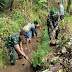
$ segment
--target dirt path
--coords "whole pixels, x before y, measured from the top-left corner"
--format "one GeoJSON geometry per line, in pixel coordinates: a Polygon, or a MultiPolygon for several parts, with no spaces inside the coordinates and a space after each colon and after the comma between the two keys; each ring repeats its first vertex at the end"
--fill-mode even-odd
{"type": "MultiPolygon", "coordinates": [[[[15,58],[17,59],[16,62],[15,66],[11,66],[9,62],[9,60],[6,66],[4,66],[4,67],[0,72],[33,72],[31,68],[30,69],[30,64],[24,59],[18,60],[17,54],[15,52],[15,58]],[[22,65],[23,64],[25,65],[22,65]]],[[[24,44],[23,45],[24,51],[29,58],[30,58],[32,51],[36,51],[39,44],[40,44],[42,31],[40,29],[36,30],[38,31],[38,38],[32,38],[32,42],[29,44],[28,45],[24,44]]]]}

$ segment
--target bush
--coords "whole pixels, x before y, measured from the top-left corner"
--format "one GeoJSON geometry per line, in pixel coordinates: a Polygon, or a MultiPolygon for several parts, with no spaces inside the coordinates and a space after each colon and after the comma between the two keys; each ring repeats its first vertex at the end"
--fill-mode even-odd
{"type": "Polygon", "coordinates": [[[0,11],[3,11],[8,8],[11,4],[11,0],[0,0],[0,11]]]}
{"type": "Polygon", "coordinates": [[[38,47],[37,52],[33,51],[31,58],[32,62],[33,62],[33,66],[36,67],[37,65],[41,66],[43,63],[43,58],[46,57],[46,54],[47,56],[50,50],[49,43],[48,45],[49,38],[47,32],[47,27],[45,27],[45,32],[44,30],[42,37],[41,36],[42,40],[41,46],[40,44],[38,47]]]}

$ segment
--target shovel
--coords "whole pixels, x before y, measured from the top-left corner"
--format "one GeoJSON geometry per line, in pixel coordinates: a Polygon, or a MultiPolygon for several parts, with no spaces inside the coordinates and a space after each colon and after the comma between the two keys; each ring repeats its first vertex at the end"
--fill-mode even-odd
{"type": "MultiPolygon", "coordinates": [[[[26,59],[31,66],[33,69],[33,64],[28,60],[26,59]]],[[[22,64],[23,66],[25,65],[23,64],[22,64]]]]}
{"type": "Polygon", "coordinates": [[[54,32],[52,39],[50,41],[50,46],[56,46],[56,43],[55,34],[54,32]]]}

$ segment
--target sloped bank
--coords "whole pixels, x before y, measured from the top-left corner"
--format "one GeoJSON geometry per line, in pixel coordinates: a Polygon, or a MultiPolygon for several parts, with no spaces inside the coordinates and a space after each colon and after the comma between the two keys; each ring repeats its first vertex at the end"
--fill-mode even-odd
{"type": "Polygon", "coordinates": [[[41,37],[42,40],[40,46],[39,44],[38,48],[36,52],[34,50],[31,57],[32,64],[33,62],[33,68],[34,66],[33,70],[36,71],[43,69],[43,66],[45,61],[43,60],[45,56],[46,57],[48,55],[51,49],[49,46],[48,42],[49,42],[48,32],[47,31],[47,26],[46,28],[45,26],[44,31],[41,37]]]}

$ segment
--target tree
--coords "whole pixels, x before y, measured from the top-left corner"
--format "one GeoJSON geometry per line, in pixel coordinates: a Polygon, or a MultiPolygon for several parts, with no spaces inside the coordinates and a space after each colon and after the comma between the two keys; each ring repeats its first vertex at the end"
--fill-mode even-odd
{"type": "Polygon", "coordinates": [[[71,0],[68,0],[67,12],[71,11],[70,10],[71,0]]]}
{"type": "Polygon", "coordinates": [[[11,0],[10,11],[12,11],[13,5],[14,0],[11,0]]]}
{"type": "Polygon", "coordinates": [[[62,5],[64,2],[64,0],[62,0],[62,5]]]}
{"type": "Polygon", "coordinates": [[[47,6],[47,11],[49,11],[49,0],[47,0],[48,8],[47,6]]]}
{"type": "Polygon", "coordinates": [[[10,8],[9,7],[12,9],[13,4],[13,0],[0,0],[0,11],[4,11],[10,8]]]}

